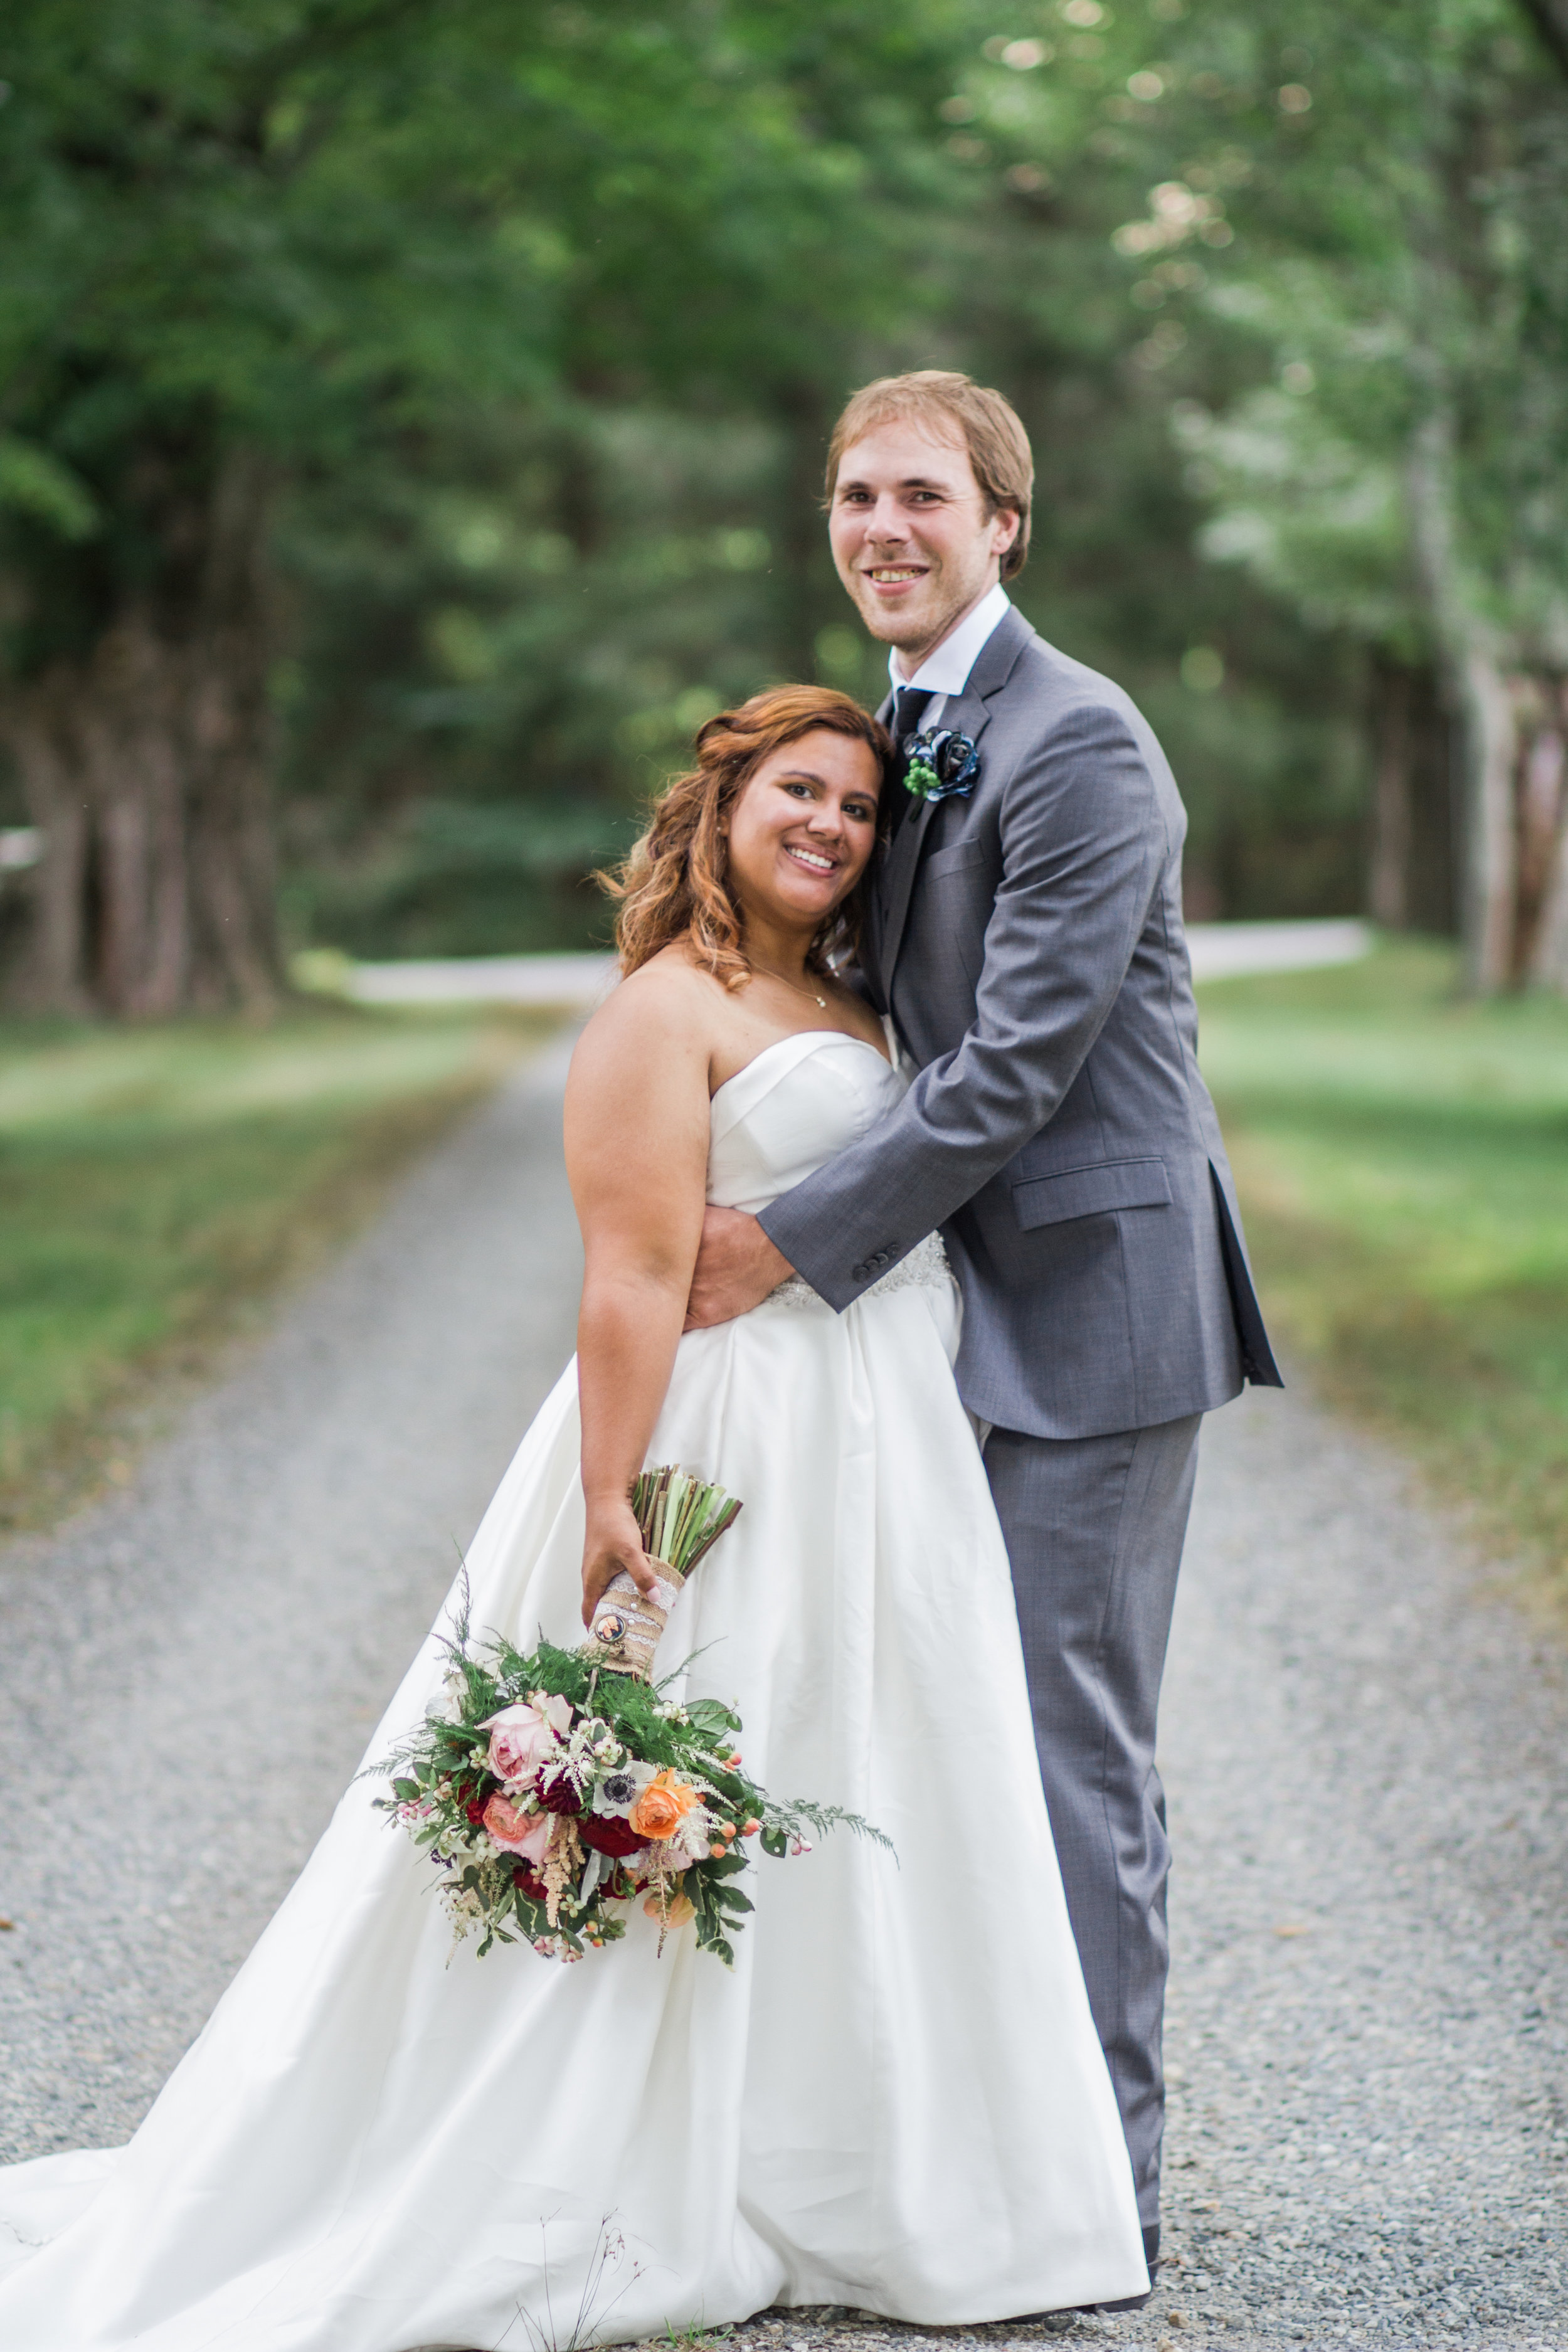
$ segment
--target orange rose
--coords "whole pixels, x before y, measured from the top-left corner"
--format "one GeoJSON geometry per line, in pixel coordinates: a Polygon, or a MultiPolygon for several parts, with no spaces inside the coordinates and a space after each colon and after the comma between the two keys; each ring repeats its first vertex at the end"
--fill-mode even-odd
{"type": "Polygon", "coordinates": [[[697,1790],[674,1780],[668,1768],[659,1772],[642,1791],[629,1815],[630,1826],[638,1835],[650,1841],[668,1840],[697,1800],[697,1790]]]}

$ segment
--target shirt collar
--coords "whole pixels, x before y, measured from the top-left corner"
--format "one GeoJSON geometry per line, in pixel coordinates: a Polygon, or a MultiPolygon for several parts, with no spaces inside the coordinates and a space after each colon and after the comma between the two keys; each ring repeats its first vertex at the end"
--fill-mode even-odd
{"type": "Polygon", "coordinates": [[[1010,599],[999,582],[921,665],[912,677],[905,678],[900,672],[896,649],[889,649],[889,675],[894,690],[908,686],[947,696],[963,694],[982,649],[1010,607],[1010,599]]]}

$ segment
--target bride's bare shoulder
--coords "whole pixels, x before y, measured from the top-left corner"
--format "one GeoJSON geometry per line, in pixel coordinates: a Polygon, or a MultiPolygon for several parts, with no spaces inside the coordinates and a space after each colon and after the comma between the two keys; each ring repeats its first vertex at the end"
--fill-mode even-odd
{"type": "Polygon", "coordinates": [[[584,1078],[634,1066],[646,1076],[699,1067],[705,1075],[729,1010],[723,988],[679,945],[665,948],[616,986],[586,1024],[574,1055],[574,1075],[584,1078]]]}

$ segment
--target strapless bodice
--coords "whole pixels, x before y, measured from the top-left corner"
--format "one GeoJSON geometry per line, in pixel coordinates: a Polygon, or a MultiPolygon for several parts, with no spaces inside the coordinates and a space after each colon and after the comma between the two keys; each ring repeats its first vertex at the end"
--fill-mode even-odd
{"type": "Polygon", "coordinates": [[[707,1198],[714,1204],[756,1213],[855,1142],[896,1106],[909,1087],[910,1078],[866,1042],[832,1030],[797,1033],[765,1049],[716,1091],[711,1100],[707,1198]]]}

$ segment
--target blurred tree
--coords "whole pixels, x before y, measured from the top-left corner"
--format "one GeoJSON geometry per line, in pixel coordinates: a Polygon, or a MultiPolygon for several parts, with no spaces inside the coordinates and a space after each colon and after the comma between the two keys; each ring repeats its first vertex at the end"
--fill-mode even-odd
{"type": "MultiPolygon", "coordinates": [[[[645,227],[595,207],[584,289],[601,268],[615,281],[606,320],[584,308],[562,323],[560,376],[547,397],[468,415],[420,469],[357,467],[291,503],[283,535],[284,563],[298,590],[297,657],[285,669],[286,909],[290,931],[369,953],[576,943],[605,914],[582,875],[627,837],[636,803],[684,752],[700,719],[773,677],[813,675],[880,692],[830,567],[817,505],[826,435],[847,387],[890,351],[920,352],[949,293],[929,250],[978,193],[946,149],[937,104],[950,89],[953,55],[974,47],[964,8],[833,6],[817,4],[701,17],[725,33],[702,84],[730,145],[695,194],[697,226],[671,249],[628,264],[621,246],[645,227]],[[666,332],[636,341],[626,331],[626,285],[665,289],[651,309],[666,332]],[[790,152],[747,131],[763,116],[790,128],[790,152]],[[579,814],[564,827],[553,804],[565,795],[579,814]],[[699,227],[721,257],[690,250],[699,227]]],[[[683,118],[673,96],[656,116],[682,156],[683,118]]],[[[636,128],[617,115],[612,139],[623,158],[636,128]]],[[[596,24],[587,10],[572,19],[579,47],[596,24]]],[[[649,168],[682,175],[666,155],[649,168]]]]}
{"type": "Polygon", "coordinates": [[[574,405],[553,420],[521,417],[510,437],[487,418],[489,457],[474,448],[438,512],[419,486],[393,482],[375,508],[363,473],[342,484],[326,528],[290,542],[310,634],[289,688],[289,922],[300,931],[366,952],[546,943],[580,936],[594,898],[577,887],[560,826],[542,826],[528,792],[541,780],[600,810],[608,843],[630,800],[679,756],[703,712],[770,677],[816,673],[876,700],[885,667],[854,625],[827,559],[816,502],[827,429],[842,394],[868,373],[937,361],[970,366],[1017,398],[1031,426],[1040,467],[1035,554],[1018,593],[1047,635],[1120,677],[1150,710],[1175,758],[1192,816],[1188,883],[1194,909],[1209,915],[1345,911],[1361,904],[1364,772],[1356,648],[1304,629],[1287,598],[1205,561],[1194,547],[1205,507],[1184,483],[1167,425],[1173,390],[1196,385],[1218,401],[1260,371],[1257,341],[1228,328],[1182,349],[1170,317],[1152,321],[1110,244],[1157,171],[1141,118],[1124,130],[1105,111],[1124,105],[1127,63],[1113,38],[1032,6],[1005,10],[904,8],[898,56],[868,57],[850,20],[802,19],[812,36],[781,46],[767,70],[785,73],[809,120],[833,128],[855,164],[842,215],[825,224],[865,275],[847,279],[830,307],[811,285],[770,316],[770,339],[733,373],[714,368],[688,384],[679,412],[660,383],[579,378],[574,405]],[[510,811],[512,854],[481,870],[479,844],[500,838],[484,812],[510,811]],[[772,328],[807,318],[773,353],[772,328]]]}
{"type": "Polygon", "coordinates": [[[1564,74],[1568,76],[1568,0],[1521,0],[1525,10],[1546,47],[1564,74]]]}
{"type": "Polygon", "coordinates": [[[477,213],[471,158],[459,166],[465,102],[479,96],[479,61],[448,28],[427,83],[412,73],[408,7],[359,5],[76,5],[20,0],[0,37],[6,94],[0,194],[5,442],[0,461],[7,682],[0,719],[46,847],[26,990],[35,1003],[150,1013],[226,998],[265,1003],[277,984],[265,679],[269,646],[267,529],[279,483],[304,457],[340,461],[379,411],[416,431],[432,398],[476,374],[510,383],[527,357],[493,329],[505,307],[530,317],[552,257],[510,247],[477,213]]]}
{"type": "MultiPolygon", "coordinates": [[[[799,415],[819,413],[836,373],[822,348],[891,299],[898,207],[876,201],[869,153],[899,154],[900,85],[931,71],[929,39],[862,6],[674,5],[654,19],[630,0],[527,11],[489,0],[16,0],[0,37],[5,102],[0,166],[0,553],[6,678],[0,723],[47,846],[26,989],[33,1003],[150,1013],[227,998],[264,1003],[278,985],[267,681],[277,642],[271,521],[288,497],[321,555],[324,514],[363,475],[439,489],[458,452],[514,415],[552,446],[548,499],[571,564],[591,562],[602,522],[579,409],[676,393],[713,407],[740,383],[799,415]]],[[[424,617],[449,672],[485,658],[458,612],[424,617]]]]}
{"type": "Polygon", "coordinates": [[[783,667],[779,553],[768,530],[781,463],[778,436],[763,418],[696,417],[659,404],[583,404],[572,420],[570,466],[558,465],[563,433],[525,415],[493,417],[486,447],[463,439],[445,478],[377,478],[366,469],[294,503],[285,518],[279,553],[298,602],[295,653],[277,677],[287,720],[283,785],[286,923],[291,937],[321,939],[353,952],[483,952],[516,944],[576,945],[600,900],[580,880],[630,837],[633,804],[711,712],[783,667]]]}
{"type": "Polygon", "coordinates": [[[1258,345],[1205,306],[1235,236],[1225,209],[1240,153],[1232,144],[1222,181],[1195,165],[1207,194],[1168,186],[1193,149],[1162,77],[1173,12],[1062,0],[1049,8],[1019,8],[970,53],[943,110],[952,150],[984,195],[951,231],[946,322],[970,362],[1007,387],[1029,422],[1038,466],[1034,552],[1016,593],[1046,635],[1119,678],[1147,710],[1170,751],[1189,810],[1186,893],[1194,916],[1298,915],[1352,909],[1361,904],[1365,751],[1359,719],[1360,656],[1344,630],[1307,629],[1291,600],[1205,561],[1196,542],[1206,499],[1171,446],[1172,410],[1196,396],[1221,411],[1259,379],[1258,345]],[[1120,257],[1115,236],[1152,203],[1151,184],[1184,207],[1183,230],[1140,268],[1120,257]]]}
{"type": "Polygon", "coordinates": [[[1187,296],[1188,329],[1256,340],[1269,373],[1248,388],[1173,403],[1171,424],[1194,484],[1215,509],[1200,545],[1291,601],[1309,627],[1337,630],[1379,649],[1369,677],[1380,689],[1377,881],[1384,913],[1411,894],[1394,868],[1417,838],[1410,790],[1419,737],[1397,714],[1427,662],[1440,673],[1459,751],[1458,889],[1471,986],[1486,990],[1532,978],[1568,986],[1568,799],[1562,781],[1568,721],[1568,519],[1563,493],[1568,286],[1559,228],[1568,194],[1568,92],[1510,0],[1393,0],[1347,40],[1345,10],[1327,0],[1237,10],[1216,1],[1168,13],[1163,55],[1128,78],[1129,98],[1168,118],[1167,174],[1115,238],[1151,308],[1187,296]],[[1224,212],[1228,250],[1218,273],[1189,260],[1224,212]]]}
{"type": "Polygon", "coordinates": [[[1019,598],[1048,636],[1125,682],[1165,737],[1190,806],[1189,897],[1201,914],[1321,913],[1362,904],[1368,849],[1381,913],[1447,920],[1447,734],[1460,739],[1466,919],[1478,982],[1568,963],[1561,745],[1563,83],[1552,43],[1562,0],[1391,0],[1372,23],[1329,0],[573,0],[529,10],[467,0],[14,0],[0,48],[0,730],[48,845],[26,977],[34,1001],[148,1011],[276,987],[271,785],[281,781],[284,917],[294,938],[404,953],[574,941],[590,918],[581,882],[707,711],[772,676],[814,674],[876,698],[884,675],[834,581],[816,503],[828,425],[848,386],[889,367],[952,362],[1004,384],[1026,415],[1040,462],[1036,552],[1019,598]]]}

